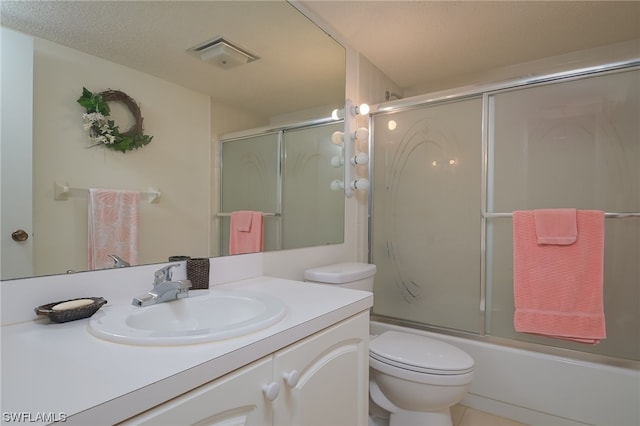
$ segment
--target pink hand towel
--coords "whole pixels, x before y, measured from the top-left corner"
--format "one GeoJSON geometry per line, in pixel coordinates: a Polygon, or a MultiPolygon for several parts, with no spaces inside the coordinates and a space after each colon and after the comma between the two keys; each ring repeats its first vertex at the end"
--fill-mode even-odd
{"type": "Polygon", "coordinates": [[[256,211],[237,211],[231,213],[230,226],[230,239],[229,248],[230,254],[237,254],[261,252],[263,249],[263,213],[256,211]]]}
{"type": "Polygon", "coordinates": [[[88,266],[90,270],[109,268],[113,267],[113,260],[107,256],[112,253],[122,258],[132,265],[137,264],[138,250],[138,206],[140,196],[139,192],[119,190],[95,189],[91,188],[89,192],[88,227],[88,266]]]}
{"type": "Polygon", "coordinates": [[[534,211],[536,235],[538,244],[546,244],[569,245],[575,243],[577,238],[577,209],[540,209],[534,211]]]}
{"type": "Polygon", "coordinates": [[[513,211],[514,275],[514,298],[515,304],[514,325],[517,332],[540,334],[551,337],[593,344],[606,337],[603,296],[604,215],[602,211],[585,210],[576,212],[577,236],[575,243],[570,245],[556,245],[538,244],[536,230],[535,211],[513,211]]]}

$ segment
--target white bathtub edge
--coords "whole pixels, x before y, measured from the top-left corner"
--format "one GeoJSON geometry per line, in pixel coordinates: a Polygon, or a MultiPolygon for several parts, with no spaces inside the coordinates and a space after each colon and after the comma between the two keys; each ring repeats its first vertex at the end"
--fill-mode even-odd
{"type": "Polygon", "coordinates": [[[585,362],[467,339],[372,321],[370,333],[378,334],[386,330],[397,330],[432,337],[452,344],[470,354],[476,362],[474,379],[469,394],[461,404],[500,416],[507,417],[531,425],[590,425],[623,426],[640,425],[640,409],[637,404],[640,399],[640,371],[585,362]]]}

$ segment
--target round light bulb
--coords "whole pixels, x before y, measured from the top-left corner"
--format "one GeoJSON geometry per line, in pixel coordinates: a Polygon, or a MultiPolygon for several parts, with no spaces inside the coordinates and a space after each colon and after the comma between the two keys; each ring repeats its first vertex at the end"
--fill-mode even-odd
{"type": "Polygon", "coordinates": [[[358,108],[358,114],[362,115],[366,115],[369,113],[370,109],[369,105],[365,103],[362,103],[358,108]]]}
{"type": "Polygon", "coordinates": [[[391,131],[395,130],[397,126],[397,122],[394,120],[389,120],[387,125],[389,130],[391,131]]]}
{"type": "Polygon", "coordinates": [[[344,165],[344,158],[340,156],[335,156],[331,158],[331,165],[336,168],[338,168],[344,165]]]}
{"type": "Polygon", "coordinates": [[[367,179],[361,178],[363,179],[358,179],[353,181],[351,184],[351,188],[355,190],[361,190],[365,191],[369,189],[369,182],[367,179]]]}
{"type": "Polygon", "coordinates": [[[331,137],[332,142],[337,145],[342,145],[343,143],[344,137],[344,133],[339,131],[334,131],[331,137]]]}
{"type": "Polygon", "coordinates": [[[352,158],[351,162],[354,166],[357,165],[366,165],[368,162],[369,158],[368,154],[364,153],[358,153],[352,158]]]}
{"type": "Polygon", "coordinates": [[[367,128],[361,127],[362,128],[358,128],[354,133],[354,136],[355,140],[362,141],[363,141],[367,140],[369,136],[369,132],[367,128]]]}
{"type": "Polygon", "coordinates": [[[330,189],[334,191],[338,191],[344,189],[344,185],[343,181],[339,180],[333,180],[330,184],[330,189]]]}

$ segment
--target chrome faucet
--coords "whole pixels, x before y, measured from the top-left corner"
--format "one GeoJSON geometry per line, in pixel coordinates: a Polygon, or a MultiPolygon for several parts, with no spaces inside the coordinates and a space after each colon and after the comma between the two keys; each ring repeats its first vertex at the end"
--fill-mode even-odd
{"type": "Polygon", "coordinates": [[[131,266],[128,262],[116,255],[111,254],[107,256],[110,257],[114,262],[114,268],[120,268],[127,267],[131,266]]]}
{"type": "Polygon", "coordinates": [[[189,296],[189,290],[191,287],[191,282],[188,280],[172,280],[172,269],[181,265],[179,264],[171,264],[155,272],[154,277],[153,290],[146,294],[133,299],[132,304],[135,306],[143,307],[165,302],[181,299],[189,296]]]}

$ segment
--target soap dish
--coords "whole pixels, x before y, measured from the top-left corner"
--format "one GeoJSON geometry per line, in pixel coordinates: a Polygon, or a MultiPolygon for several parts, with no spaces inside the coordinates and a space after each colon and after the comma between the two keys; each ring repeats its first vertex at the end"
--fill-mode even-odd
{"type": "Polygon", "coordinates": [[[42,305],[35,309],[36,315],[47,315],[52,322],[62,323],[90,317],[108,301],[101,297],[88,297],[56,302],[42,305]]]}

